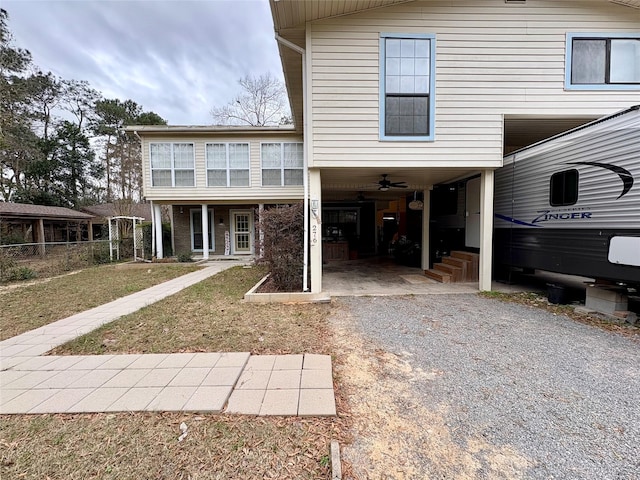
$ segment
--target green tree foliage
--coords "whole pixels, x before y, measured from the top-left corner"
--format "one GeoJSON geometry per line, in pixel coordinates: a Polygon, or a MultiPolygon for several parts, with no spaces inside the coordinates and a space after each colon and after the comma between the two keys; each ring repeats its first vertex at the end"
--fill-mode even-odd
{"type": "Polygon", "coordinates": [[[139,138],[130,132],[123,131],[126,125],[163,125],[168,122],[153,112],[144,112],[141,106],[131,100],[122,101],[118,99],[105,99],[97,102],[95,110],[96,118],[93,124],[93,130],[95,134],[101,137],[102,160],[105,167],[107,201],[112,201],[114,197],[132,201],[138,201],[142,186],[141,155],[141,147],[139,138]]]}

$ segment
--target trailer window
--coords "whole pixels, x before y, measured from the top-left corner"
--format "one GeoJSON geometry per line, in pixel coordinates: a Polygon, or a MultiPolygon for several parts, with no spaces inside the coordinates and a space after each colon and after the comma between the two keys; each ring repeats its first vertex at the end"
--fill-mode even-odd
{"type": "Polygon", "coordinates": [[[550,206],[563,206],[572,205],[577,202],[578,194],[578,182],[579,174],[576,169],[572,169],[552,174],[550,182],[550,206]]]}

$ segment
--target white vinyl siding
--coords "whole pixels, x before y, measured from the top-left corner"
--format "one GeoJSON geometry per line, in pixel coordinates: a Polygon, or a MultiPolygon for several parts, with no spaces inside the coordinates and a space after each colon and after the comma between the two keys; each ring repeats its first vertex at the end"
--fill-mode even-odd
{"type": "Polygon", "coordinates": [[[169,131],[154,133],[139,132],[143,141],[143,194],[147,199],[155,201],[179,200],[185,202],[201,200],[211,204],[218,202],[227,204],[235,198],[240,204],[265,202],[284,203],[294,202],[303,198],[303,190],[302,186],[262,187],[261,143],[302,143],[301,135],[293,132],[289,133],[263,135],[259,132],[242,135],[230,135],[224,132],[204,132],[196,134],[169,131]],[[153,184],[150,154],[150,144],[171,144],[173,143],[192,143],[194,147],[195,165],[195,186],[175,188],[171,185],[162,186],[153,184]],[[207,153],[208,144],[249,144],[249,186],[209,187],[207,153]]]}
{"type": "Polygon", "coordinates": [[[303,184],[303,143],[282,143],[263,143],[261,147],[262,186],[294,186],[303,184]]]}
{"type": "Polygon", "coordinates": [[[638,103],[638,93],[629,91],[611,91],[569,92],[564,89],[566,32],[598,31],[619,33],[640,32],[640,10],[588,0],[529,1],[519,5],[508,5],[502,0],[418,1],[310,23],[307,49],[311,68],[309,72],[311,96],[307,131],[311,132],[309,165],[313,168],[348,167],[500,167],[503,153],[503,116],[508,115],[536,116],[603,116],[638,103]],[[436,38],[434,142],[380,142],[380,35],[385,32],[402,33],[432,33],[436,38]]]}
{"type": "Polygon", "coordinates": [[[195,186],[195,168],[194,145],[191,143],[150,143],[150,157],[152,186],[191,187],[195,186]]]}
{"type": "Polygon", "coordinates": [[[635,34],[568,33],[567,37],[566,52],[566,72],[565,89],[586,89],[591,90],[604,89],[608,90],[623,89],[640,90],[640,33],[635,34]]]}
{"type": "Polygon", "coordinates": [[[248,143],[209,143],[205,145],[205,150],[207,169],[207,185],[211,187],[217,186],[226,187],[246,187],[250,186],[250,148],[248,143]]]}

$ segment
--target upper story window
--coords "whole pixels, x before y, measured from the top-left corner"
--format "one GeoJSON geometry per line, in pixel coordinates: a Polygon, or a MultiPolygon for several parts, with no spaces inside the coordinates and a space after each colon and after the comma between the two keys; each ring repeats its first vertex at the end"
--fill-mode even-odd
{"type": "Polygon", "coordinates": [[[572,169],[552,174],[550,181],[550,197],[549,201],[551,206],[565,206],[577,204],[578,194],[578,188],[579,172],[575,169],[572,169]]]}
{"type": "Polygon", "coordinates": [[[262,176],[262,186],[278,186],[303,185],[303,168],[304,164],[303,149],[303,143],[262,143],[261,148],[262,176]]]}
{"type": "Polygon", "coordinates": [[[250,185],[250,156],[248,143],[213,143],[205,145],[205,149],[207,172],[207,182],[208,186],[236,187],[245,187],[250,185]]]}
{"type": "Polygon", "coordinates": [[[195,186],[195,174],[194,143],[150,143],[150,157],[152,186],[156,187],[161,186],[184,186],[191,187],[195,186]]]}
{"type": "Polygon", "coordinates": [[[567,89],[597,90],[601,89],[614,90],[631,90],[640,89],[640,33],[634,34],[606,34],[574,33],[567,35],[565,85],[567,89]]]}
{"type": "Polygon", "coordinates": [[[434,139],[435,81],[435,36],[424,34],[381,34],[380,43],[380,140],[422,141],[434,139]]]}

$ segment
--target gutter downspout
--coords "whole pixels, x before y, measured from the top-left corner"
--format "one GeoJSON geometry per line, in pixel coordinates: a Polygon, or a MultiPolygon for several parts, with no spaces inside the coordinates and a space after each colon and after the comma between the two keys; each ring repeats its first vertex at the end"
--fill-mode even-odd
{"type": "Polygon", "coordinates": [[[308,163],[307,114],[307,103],[308,105],[306,79],[307,75],[306,62],[306,50],[276,34],[275,38],[277,42],[301,54],[302,58],[303,107],[303,173],[304,203],[303,207],[304,211],[303,244],[303,292],[309,291],[308,280],[309,237],[309,194],[308,163]]]}

